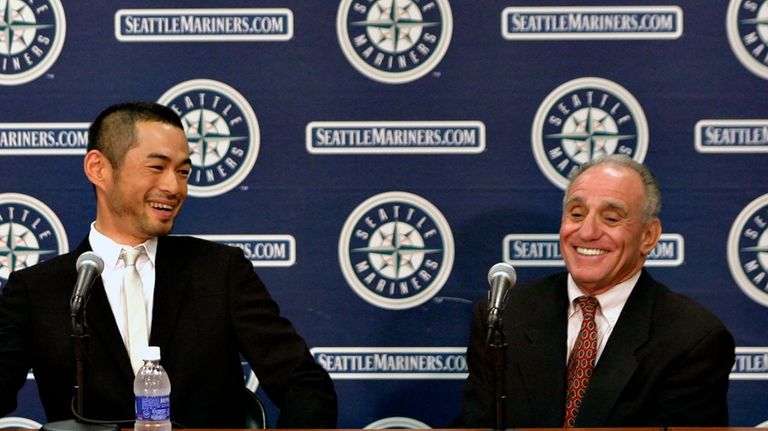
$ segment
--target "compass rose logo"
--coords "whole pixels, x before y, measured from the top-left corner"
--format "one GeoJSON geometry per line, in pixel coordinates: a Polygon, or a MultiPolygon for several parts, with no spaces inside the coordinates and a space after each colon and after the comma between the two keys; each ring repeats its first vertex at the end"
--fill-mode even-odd
{"type": "Polygon", "coordinates": [[[2,193],[0,197],[0,293],[6,282],[11,272],[32,266],[41,261],[68,252],[68,243],[66,233],[60,221],[50,208],[38,200],[27,195],[12,193],[2,193]]]}
{"type": "Polygon", "coordinates": [[[57,59],[62,49],[65,36],[66,26],[64,11],[58,0],[39,1],[35,2],[28,0],[0,0],[0,85],[17,85],[26,83],[37,78],[48,70],[57,59]]]}
{"type": "Polygon", "coordinates": [[[227,192],[237,186],[248,176],[257,158],[260,144],[260,134],[258,121],[254,112],[244,97],[232,87],[218,81],[199,79],[184,82],[167,91],[158,101],[174,110],[182,119],[190,148],[190,156],[193,166],[189,178],[189,192],[190,196],[205,197],[216,196],[227,192]]]}
{"type": "Polygon", "coordinates": [[[567,188],[569,171],[586,162],[615,153],[625,154],[640,162],[644,161],[648,143],[647,122],[641,106],[628,91],[614,82],[594,77],[574,79],[562,85],[549,94],[537,111],[532,128],[532,145],[537,164],[550,181],[562,189],[567,188]]]}
{"type": "Polygon", "coordinates": [[[768,80],[768,2],[758,2],[751,0],[731,0],[728,9],[726,21],[727,35],[731,48],[739,60],[751,73],[768,80]]]}
{"type": "Polygon", "coordinates": [[[437,0],[424,3],[416,0],[342,0],[337,15],[337,35],[343,52],[352,65],[361,73],[371,79],[384,83],[395,84],[413,81],[430,72],[441,60],[449,46],[452,30],[452,16],[450,6],[447,0],[437,0]]]}
{"type": "Polygon", "coordinates": [[[431,203],[416,195],[404,192],[388,192],[371,197],[356,208],[348,218],[342,230],[339,243],[339,257],[342,271],[347,281],[356,293],[368,302],[381,308],[397,310],[415,307],[429,300],[441,289],[451,272],[454,254],[452,233],[446,219],[431,203]]]}
{"type": "Polygon", "coordinates": [[[746,206],[737,217],[732,226],[728,237],[727,252],[729,268],[734,279],[745,294],[758,303],[768,307],[768,193],[756,199],[746,206]]]}
{"type": "Polygon", "coordinates": [[[353,249],[352,253],[367,253],[370,261],[379,274],[390,279],[401,279],[413,275],[420,267],[427,255],[442,252],[442,248],[429,249],[425,247],[423,237],[415,227],[399,221],[395,221],[384,225],[374,231],[368,246],[353,249]]]}

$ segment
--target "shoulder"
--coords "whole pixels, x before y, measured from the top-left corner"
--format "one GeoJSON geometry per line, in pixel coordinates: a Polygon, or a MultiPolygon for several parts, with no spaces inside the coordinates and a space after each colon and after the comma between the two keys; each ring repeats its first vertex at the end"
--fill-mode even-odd
{"type": "Polygon", "coordinates": [[[652,278],[646,273],[639,283],[643,283],[650,286],[655,299],[654,304],[656,308],[657,312],[674,317],[683,318],[694,318],[698,317],[701,320],[710,320],[719,322],[719,319],[709,310],[693,299],[685,295],[675,292],[662,283],[652,278]]]}
{"type": "MultiPolygon", "coordinates": [[[[557,305],[561,304],[564,297],[567,304],[567,272],[560,272],[533,280],[519,282],[509,290],[507,301],[507,306],[520,310],[524,310],[532,312],[544,304],[553,305],[557,305]]],[[[484,313],[487,306],[487,296],[485,296],[475,303],[476,312],[484,313]]]]}
{"type": "Polygon", "coordinates": [[[16,277],[36,279],[34,278],[46,278],[55,275],[59,275],[65,272],[77,273],[76,265],[77,255],[75,252],[69,252],[35,264],[26,268],[20,269],[13,273],[16,277]]]}
{"type": "Polygon", "coordinates": [[[73,251],[38,263],[28,267],[10,273],[5,283],[0,282],[0,297],[12,296],[16,292],[27,292],[22,295],[27,298],[36,298],[34,302],[41,302],[43,297],[50,298],[53,292],[69,292],[74,284],[77,276],[76,263],[78,254],[73,251]]]}
{"type": "Polygon", "coordinates": [[[190,236],[166,236],[158,238],[158,259],[164,262],[172,261],[179,262],[183,262],[192,267],[219,267],[234,262],[247,261],[244,256],[243,251],[239,248],[212,241],[190,236]]]}
{"type": "Polygon", "coordinates": [[[690,297],[673,291],[663,284],[653,279],[646,273],[642,277],[638,287],[647,288],[653,298],[652,305],[652,312],[653,318],[660,331],[676,336],[684,337],[698,334],[705,335],[715,333],[730,334],[724,323],[711,311],[690,297]]]}
{"type": "Polygon", "coordinates": [[[177,252],[187,252],[192,251],[197,254],[203,251],[211,253],[236,253],[240,249],[228,245],[192,236],[167,236],[158,238],[158,246],[167,249],[171,249],[177,252]]]}
{"type": "Polygon", "coordinates": [[[568,273],[563,271],[549,275],[544,277],[521,283],[513,288],[510,293],[511,297],[521,300],[527,298],[531,301],[538,301],[546,297],[559,297],[567,292],[567,277],[568,273]]]}
{"type": "Polygon", "coordinates": [[[529,281],[520,284],[520,288],[525,290],[529,289],[534,290],[546,288],[553,288],[553,289],[565,287],[567,282],[568,273],[566,271],[562,271],[529,281]]]}

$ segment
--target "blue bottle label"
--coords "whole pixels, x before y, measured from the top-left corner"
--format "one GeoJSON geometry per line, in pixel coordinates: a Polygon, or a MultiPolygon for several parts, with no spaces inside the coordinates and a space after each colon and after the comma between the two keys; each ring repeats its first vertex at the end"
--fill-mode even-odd
{"type": "Polygon", "coordinates": [[[135,400],[136,404],[136,420],[149,421],[161,421],[170,420],[170,399],[168,395],[162,396],[149,396],[145,397],[141,396],[137,396],[135,400]]]}

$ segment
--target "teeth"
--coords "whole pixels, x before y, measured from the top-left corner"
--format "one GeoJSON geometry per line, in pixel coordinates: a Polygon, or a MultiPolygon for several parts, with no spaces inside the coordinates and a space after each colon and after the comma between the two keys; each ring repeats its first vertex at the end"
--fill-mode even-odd
{"type": "Polygon", "coordinates": [[[157,209],[166,210],[172,210],[173,208],[172,206],[164,204],[156,203],[150,203],[150,206],[157,209]]]}
{"type": "Polygon", "coordinates": [[[576,250],[579,254],[591,256],[595,256],[600,255],[607,253],[607,251],[606,250],[598,249],[582,248],[584,247],[577,247],[576,250]]]}

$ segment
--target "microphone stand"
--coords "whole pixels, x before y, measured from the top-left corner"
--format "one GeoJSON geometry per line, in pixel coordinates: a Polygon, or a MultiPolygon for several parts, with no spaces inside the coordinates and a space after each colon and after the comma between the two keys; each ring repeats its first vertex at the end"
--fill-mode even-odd
{"type": "Polygon", "coordinates": [[[76,419],[58,421],[45,424],[40,431],[117,431],[121,428],[116,424],[89,423],[78,419],[83,417],[84,413],[84,364],[87,358],[88,342],[88,334],[84,306],[78,306],[71,314],[71,319],[72,335],[74,346],[75,368],[75,396],[73,410],[76,419]]]}
{"type": "Polygon", "coordinates": [[[78,414],[84,416],[84,363],[86,359],[88,340],[87,325],[85,321],[85,311],[83,307],[71,317],[72,333],[74,345],[75,367],[75,409],[78,414]]]}
{"type": "Polygon", "coordinates": [[[494,375],[493,378],[493,391],[495,403],[496,423],[495,431],[503,431],[507,429],[506,422],[505,406],[507,397],[505,389],[507,343],[504,334],[501,313],[492,316],[486,340],[487,349],[491,357],[494,375]]]}

